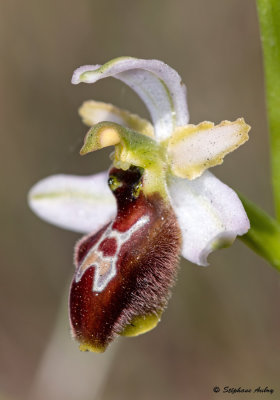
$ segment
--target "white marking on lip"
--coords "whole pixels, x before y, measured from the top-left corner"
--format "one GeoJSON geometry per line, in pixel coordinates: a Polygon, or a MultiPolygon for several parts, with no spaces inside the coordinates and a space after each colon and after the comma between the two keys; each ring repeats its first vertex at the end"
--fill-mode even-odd
{"type": "Polygon", "coordinates": [[[95,270],[93,286],[93,291],[98,292],[102,292],[110,281],[115,277],[117,271],[116,268],[119,252],[123,244],[127,242],[135,232],[141,228],[150,221],[150,217],[146,215],[143,216],[125,232],[120,232],[117,230],[112,228],[114,220],[103,233],[99,239],[88,253],[82,263],[76,271],[75,278],[76,283],[80,281],[85,271],[94,266],[95,270]],[[102,251],[97,249],[104,239],[115,239],[117,247],[114,256],[105,256],[102,251]]]}

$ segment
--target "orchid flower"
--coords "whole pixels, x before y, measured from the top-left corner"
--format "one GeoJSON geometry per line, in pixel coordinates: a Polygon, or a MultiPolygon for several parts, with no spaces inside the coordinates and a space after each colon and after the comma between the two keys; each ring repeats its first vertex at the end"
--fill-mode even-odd
{"type": "Polygon", "coordinates": [[[29,204],[36,214],[47,221],[64,228],[88,234],[76,244],[75,257],[76,268],[70,292],[70,317],[73,336],[80,342],[80,349],[102,352],[117,335],[134,336],[154,328],[158,322],[170,296],[170,290],[176,279],[179,255],[198,265],[207,265],[207,255],[214,250],[231,244],[237,236],[245,234],[249,228],[249,221],[236,193],[206,170],[223,162],[223,157],[247,141],[249,128],[241,117],[234,122],[224,121],[215,126],[212,122],[203,122],[197,125],[190,125],[186,99],[186,90],[177,72],[161,61],[121,57],[102,65],[82,66],[73,73],[72,83],[93,83],[103,78],[113,77],[122,81],[133,89],[141,98],[149,110],[153,124],[135,115],[109,104],[93,101],[84,102],[79,111],[84,123],[90,127],[81,150],[82,155],[110,146],[116,146],[112,157],[113,164],[109,171],[85,177],[65,175],[55,175],[42,180],[33,187],[29,194],[29,204]]]}

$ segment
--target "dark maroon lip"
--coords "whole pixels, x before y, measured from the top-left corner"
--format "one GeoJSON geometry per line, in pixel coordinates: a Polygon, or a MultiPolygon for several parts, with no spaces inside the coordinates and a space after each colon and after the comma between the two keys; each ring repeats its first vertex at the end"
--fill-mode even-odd
{"type": "Polygon", "coordinates": [[[74,335],[82,344],[86,344],[91,348],[101,351],[136,318],[152,314],[160,314],[165,307],[170,296],[170,289],[173,285],[176,278],[181,239],[180,230],[171,206],[164,201],[158,193],[146,197],[141,188],[143,172],[136,167],[132,167],[126,171],[113,168],[108,175],[114,179],[117,187],[113,192],[117,200],[118,210],[115,220],[95,234],[86,237],[79,242],[76,253],[76,276],[73,280],[70,295],[70,316],[74,335]]]}

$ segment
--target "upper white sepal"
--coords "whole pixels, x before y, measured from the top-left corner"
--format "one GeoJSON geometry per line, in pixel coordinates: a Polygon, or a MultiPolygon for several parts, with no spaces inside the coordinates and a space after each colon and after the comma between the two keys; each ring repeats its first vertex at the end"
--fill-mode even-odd
{"type": "Polygon", "coordinates": [[[170,136],[176,127],[188,124],[189,116],[186,98],[186,89],[178,73],[172,68],[163,62],[158,60],[150,60],[138,59],[130,57],[121,57],[110,61],[103,65],[82,66],[75,70],[72,79],[72,84],[77,84],[81,82],[92,83],[107,77],[113,77],[122,81],[129,86],[136,92],[146,105],[151,115],[155,131],[155,135],[158,140],[164,140],[170,136]]]}

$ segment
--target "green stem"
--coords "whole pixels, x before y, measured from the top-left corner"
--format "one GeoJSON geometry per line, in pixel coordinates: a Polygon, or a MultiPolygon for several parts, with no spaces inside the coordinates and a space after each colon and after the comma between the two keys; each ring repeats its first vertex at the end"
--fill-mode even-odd
{"type": "Polygon", "coordinates": [[[260,26],[264,60],[266,87],[267,106],[270,135],[271,157],[272,178],[274,197],[277,219],[280,220],[280,0],[257,0],[257,4],[260,26]]]}
{"type": "Polygon", "coordinates": [[[243,204],[250,221],[251,227],[247,234],[240,237],[241,240],[259,255],[264,258],[274,267],[280,272],[280,224],[266,213],[244,197],[239,194],[239,196],[243,204]]]}

